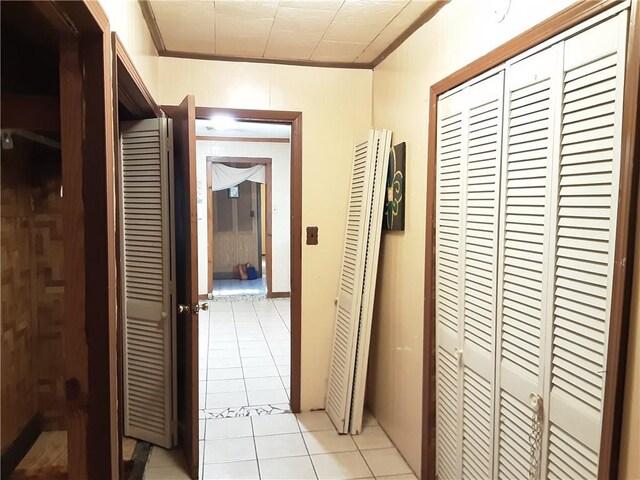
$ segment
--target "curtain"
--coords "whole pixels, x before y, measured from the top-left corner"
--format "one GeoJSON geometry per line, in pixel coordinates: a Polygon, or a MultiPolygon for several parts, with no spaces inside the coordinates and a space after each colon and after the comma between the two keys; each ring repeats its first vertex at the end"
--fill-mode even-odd
{"type": "Polygon", "coordinates": [[[265,174],[266,170],[265,165],[258,165],[248,168],[237,168],[218,163],[212,163],[212,191],[224,190],[236,186],[245,181],[248,181],[265,184],[265,174]]]}

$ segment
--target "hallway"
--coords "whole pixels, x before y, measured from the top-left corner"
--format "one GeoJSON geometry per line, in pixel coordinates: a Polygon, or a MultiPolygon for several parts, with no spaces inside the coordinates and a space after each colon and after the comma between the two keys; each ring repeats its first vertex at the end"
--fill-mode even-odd
{"type": "Polygon", "coordinates": [[[245,301],[219,301],[209,302],[210,308],[208,315],[200,315],[199,336],[200,394],[200,416],[201,420],[231,416],[239,416],[251,410],[275,408],[284,411],[289,410],[290,368],[290,300],[245,301]]]}
{"type": "MultiPolygon", "coordinates": [[[[367,415],[365,432],[358,436],[338,435],[327,415],[321,411],[292,414],[289,407],[290,383],[290,300],[279,300],[210,302],[209,315],[200,315],[200,453],[201,479],[272,479],[319,480],[358,479],[380,479],[411,480],[416,478],[373,416],[367,415]]],[[[153,447],[145,476],[147,480],[186,479],[180,450],[168,451],[158,447],[153,447]]]]}

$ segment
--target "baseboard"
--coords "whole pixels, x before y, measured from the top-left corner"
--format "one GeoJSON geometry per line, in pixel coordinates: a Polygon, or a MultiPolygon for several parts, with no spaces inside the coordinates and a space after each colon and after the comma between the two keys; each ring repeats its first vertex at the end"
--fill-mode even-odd
{"type": "Polygon", "coordinates": [[[40,414],[38,412],[25,426],[13,442],[6,448],[1,457],[0,478],[9,478],[11,474],[29,451],[37,439],[41,432],[40,414]]]}
{"type": "Polygon", "coordinates": [[[289,292],[271,292],[266,296],[269,298],[289,298],[291,297],[291,293],[289,292]]]}

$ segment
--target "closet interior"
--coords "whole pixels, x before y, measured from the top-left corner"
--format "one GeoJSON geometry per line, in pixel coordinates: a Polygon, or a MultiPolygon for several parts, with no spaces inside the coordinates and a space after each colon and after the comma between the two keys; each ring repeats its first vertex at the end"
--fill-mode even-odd
{"type": "Polygon", "coordinates": [[[629,4],[623,4],[520,55],[438,98],[436,173],[436,470],[440,479],[481,478],[578,479],[597,478],[601,435],[617,211],[625,55],[629,4]]]}
{"type": "MultiPolygon", "coordinates": [[[[70,228],[82,230],[82,224],[71,227],[63,223],[64,209],[63,160],[61,151],[60,112],[59,34],[30,2],[2,2],[1,52],[2,80],[1,158],[0,167],[1,212],[2,324],[1,426],[2,478],[21,479],[67,479],[67,432],[68,424],[65,379],[65,294],[65,241],[70,228]]],[[[136,442],[123,441],[123,459],[131,460],[136,442]]]]}

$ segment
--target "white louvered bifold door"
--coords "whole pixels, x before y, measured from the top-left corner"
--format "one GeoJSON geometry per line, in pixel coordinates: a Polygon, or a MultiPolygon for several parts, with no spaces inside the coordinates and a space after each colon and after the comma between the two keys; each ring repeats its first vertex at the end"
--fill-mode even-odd
{"type": "Polygon", "coordinates": [[[561,123],[559,130],[560,148],[555,160],[555,181],[552,210],[556,252],[553,275],[553,304],[549,322],[547,361],[549,366],[546,402],[548,406],[548,455],[544,477],[552,479],[593,479],[597,478],[604,386],[617,211],[627,11],[622,11],[618,16],[564,41],[561,123]]]}
{"type": "Polygon", "coordinates": [[[438,101],[436,171],[436,248],[435,252],[436,270],[436,475],[443,480],[456,480],[462,478],[461,413],[460,339],[463,308],[459,300],[462,296],[461,272],[463,267],[462,236],[463,219],[461,198],[464,191],[465,169],[467,150],[468,118],[466,112],[466,92],[462,90],[438,101]]]}
{"type": "Polygon", "coordinates": [[[530,462],[529,435],[532,430],[531,419],[530,394],[543,396],[544,351],[543,342],[548,300],[548,276],[550,272],[550,252],[552,243],[549,225],[550,217],[549,212],[551,184],[554,124],[559,100],[559,66],[561,50],[556,45],[509,66],[506,73],[504,131],[501,188],[500,250],[498,276],[498,293],[496,383],[495,477],[507,480],[528,478],[530,462]]]}
{"type": "Polygon", "coordinates": [[[356,144],[354,150],[351,180],[349,195],[345,238],[339,284],[333,342],[326,405],[326,411],[337,429],[342,433],[348,433],[352,393],[356,344],[362,295],[362,289],[367,222],[366,215],[373,170],[372,168],[374,151],[373,146],[377,143],[378,135],[372,129],[367,140],[356,144]]]}
{"type": "Polygon", "coordinates": [[[462,479],[483,479],[492,478],[493,454],[493,424],[496,303],[500,170],[502,129],[504,73],[500,72],[468,87],[466,91],[467,117],[467,150],[464,187],[461,197],[462,201],[463,236],[462,249],[462,325],[462,479]]]}
{"type": "Polygon", "coordinates": [[[436,316],[436,369],[436,468],[439,479],[478,479],[491,478],[493,465],[495,324],[496,320],[496,291],[501,143],[502,136],[504,72],[499,72],[463,87],[460,91],[439,100],[438,106],[436,208],[436,289],[437,293],[436,316]]]}
{"type": "Polygon", "coordinates": [[[380,130],[373,163],[372,192],[368,213],[368,221],[365,251],[362,296],[356,353],[356,367],[353,387],[352,408],[350,422],[350,433],[357,434],[362,430],[362,423],[364,406],[371,332],[374,306],[380,244],[382,229],[383,212],[386,192],[386,181],[389,165],[389,156],[392,135],[390,130],[380,130]]]}
{"type": "Polygon", "coordinates": [[[124,391],[125,435],[144,440],[168,448],[173,446],[173,429],[172,322],[173,314],[171,284],[171,237],[169,171],[169,152],[171,148],[167,118],[121,123],[120,218],[123,293],[124,343],[124,391]]]}

